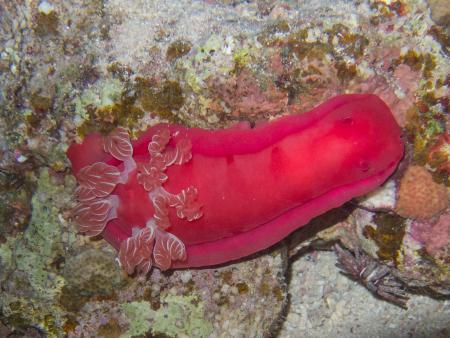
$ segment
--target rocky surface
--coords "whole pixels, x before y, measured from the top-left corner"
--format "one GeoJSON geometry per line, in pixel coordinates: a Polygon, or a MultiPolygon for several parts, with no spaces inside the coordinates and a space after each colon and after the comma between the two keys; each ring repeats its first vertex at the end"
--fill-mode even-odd
{"type": "MultiPolygon", "coordinates": [[[[448,227],[448,203],[443,196],[449,184],[448,95],[449,78],[448,33],[440,1],[408,0],[322,1],[123,1],[34,0],[28,1],[0,1],[0,191],[0,336],[58,337],[63,336],[127,337],[144,335],[216,337],[265,336],[336,336],[336,331],[348,336],[448,336],[448,302],[411,294],[407,311],[376,298],[369,291],[339,273],[332,253],[310,253],[311,246],[329,248],[337,241],[352,252],[357,249],[386,268],[407,291],[445,298],[450,294],[448,227]],[[243,261],[211,269],[164,272],[155,269],[145,278],[126,277],[115,261],[116,252],[100,238],[89,239],[76,233],[71,213],[75,183],[65,154],[68,144],[95,130],[106,133],[120,124],[134,135],[159,122],[176,122],[204,128],[221,128],[245,119],[255,124],[285,114],[293,102],[306,110],[336,94],[349,92],[375,92],[390,106],[405,135],[406,155],[398,171],[382,189],[321,217],[274,248],[243,261]],[[418,167],[439,194],[438,207],[421,215],[398,213],[399,182],[411,166],[418,167]]],[[[416,199],[403,200],[402,210],[413,210],[416,199]]],[[[431,195],[424,194],[419,210],[425,209],[431,195]]]]}
{"type": "Polygon", "coordinates": [[[334,253],[312,251],[303,256],[292,264],[292,278],[290,282],[289,292],[292,295],[290,309],[279,337],[334,337],[338,336],[353,337],[427,337],[443,338],[449,336],[448,318],[450,314],[450,305],[449,301],[436,300],[422,295],[412,295],[408,303],[407,311],[397,306],[375,298],[365,288],[341,274],[335,266],[336,260],[334,253]]]}

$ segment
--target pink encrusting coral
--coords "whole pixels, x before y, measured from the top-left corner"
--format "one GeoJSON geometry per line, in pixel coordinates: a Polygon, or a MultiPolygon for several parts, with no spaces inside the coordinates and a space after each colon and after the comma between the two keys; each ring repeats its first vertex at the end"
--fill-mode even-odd
{"type": "Polygon", "coordinates": [[[437,220],[415,220],[411,223],[410,230],[412,237],[419,242],[423,244],[427,252],[432,255],[434,254],[442,248],[444,248],[448,245],[449,241],[450,229],[450,213],[443,213],[437,220]]]}
{"type": "Polygon", "coordinates": [[[271,246],[313,218],[377,187],[392,174],[403,154],[403,146],[400,130],[388,107],[376,95],[344,95],[333,98],[307,113],[301,113],[292,105],[289,109],[291,115],[251,128],[245,122],[229,129],[212,131],[167,124],[161,124],[150,128],[135,141],[131,142],[125,129],[119,128],[106,137],[96,134],[88,135],[82,144],[73,144],[67,152],[79,184],[77,192],[79,203],[75,210],[75,217],[81,232],[91,236],[100,234],[119,251],[119,262],[128,273],[147,273],[153,265],[165,270],[172,268],[209,266],[238,259],[271,246]]]}

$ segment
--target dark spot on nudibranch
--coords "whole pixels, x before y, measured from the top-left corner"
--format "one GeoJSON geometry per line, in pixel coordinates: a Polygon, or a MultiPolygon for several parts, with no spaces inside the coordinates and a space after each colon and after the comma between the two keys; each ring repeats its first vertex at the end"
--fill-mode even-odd
{"type": "Polygon", "coordinates": [[[360,168],[363,172],[367,172],[370,168],[370,165],[368,161],[364,160],[360,160],[358,164],[360,168]]]}
{"type": "Polygon", "coordinates": [[[273,173],[279,172],[284,162],[285,157],[282,148],[276,146],[272,148],[271,152],[270,161],[270,166],[273,173]]]}
{"type": "Polygon", "coordinates": [[[272,161],[276,161],[280,158],[281,154],[280,148],[277,146],[273,147],[273,148],[271,152],[271,155],[272,161]]]}
{"type": "Polygon", "coordinates": [[[234,163],[234,156],[232,155],[228,155],[227,157],[226,155],[226,160],[228,165],[230,165],[234,163]]]}
{"type": "Polygon", "coordinates": [[[349,125],[353,125],[355,121],[354,120],[352,117],[346,117],[340,120],[343,124],[349,125]]]}

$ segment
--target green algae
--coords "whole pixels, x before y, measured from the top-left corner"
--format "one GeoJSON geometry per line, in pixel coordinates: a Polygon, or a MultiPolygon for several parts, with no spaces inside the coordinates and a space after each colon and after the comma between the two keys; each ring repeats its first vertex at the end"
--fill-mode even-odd
{"type": "Polygon", "coordinates": [[[5,242],[0,245],[0,261],[2,268],[6,270],[5,267],[10,267],[12,266],[13,254],[13,249],[15,240],[16,239],[12,237],[8,237],[5,242]]]}
{"type": "Polygon", "coordinates": [[[146,334],[150,330],[151,326],[151,322],[150,321],[154,315],[154,311],[152,310],[149,302],[145,301],[136,301],[127,303],[121,305],[121,308],[129,320],[129,326],[127,332],[121,335],[121,338],[129,338],[137,336],[146,334]]]}
{"type": "Polygon", "coordinates": [[[119,125],[132,129],[138,124],[140,119],[144,116],[144,111],[135,105],[136,98],[135,95],[130,93],[130,89],[118,79],[109,79],[96,88],[88,89],[78,98],[74,102],[77,115],[83,119],[83,123],[78,127],[77,132],[82,137],[92,132],[97,131],[106,134],[119,125]]]}
{"type": "MultiPolygon", "coordinates": [[[[151,302],[144,300],[125,303],[120,306],[129,321],[128,330],[119,337],[124,338],[128,338],[148,334],[150,330],[153,335],[175,337],[183,336],[194,337],[208,337],[213,329],[211,323],[205,319],[205,315],[203,303],[199,301],[198,297],[193,295],[183,296],[173,295],[169,294],[160,298],[160,305],[156,310],[152,309],[151,302]]],[[[109,326],[114,326],[113,323],[109,326]]]]}
{"type": "MultiPolygon", "coordinates": [[[[233,49],[234,45],[233,39],[227,42],[217,35],[212,35],[204,44],[196,48],[196,53],[191,59],[180,62],[180,66],[185,74],[185,80],[189,85],[193,84],[192,88],[197,93],[199,93],[197,89],[201,82],[208,78],[210,75],[216,73],[212,71],[214,65],[214,61],[220,63],[221,58],[217,57],[218,52],[222,51],[223,45],[228,44],[228,49],[233,49]]],[[[233,65],[227,63],[226,65],[218,66],[221,73],[227,73],[232,70],[233,65]]]]}
{"type": "Polygon", "coordinates": [[[59,212],[61,206],[68,201],[64,192],[67,188],[74,185],[73,179],[68,177],[63,184],[57,184],[47,168],[42,168],[37,179],[37,188],[32,199],[32,213],[30,222],[24,233],[14,238],[8,238],[6,242],[0,245],[0,259],[2,268],[1,281],[3,285],[8,285],[9,292],[5,293],[0,302],[0,306],[6,322],[10,323],[12,327],[26,327],[32,323],[36,324],[51,337],[56,336],[63,322],[63,312],[56,300],[65,284],[65,280],[59,273],[58,257],[64,254],[63,242],[61,236],[62,230],[59,212]]]}
{"type": "MultiPolygon", "coordinates": [[[[413,159],[414,163],[422,165],[427,165],[433,168],[433,177],[435,181],[449,185],[448,172],[445,165],[448,160],[448,149],[444,148],[446,135],[445,133],[448,111],[448,103],[446,97],[437,97],[434,91],[425,90],[423,94],[418,97],[414,107],[409,112],[408,122],[406,126],[407,134],[413,146],[413,159]]],[[[437,87],[439,80],[436,80],[436,87],[437,87]]]]}
{"type": "Polygon", "coordinates": [[[199,301],[198,297],[193,295],[187,296],[168,295],[161,300],[161,306],[159,310],[154,313],[154,322],[152,326],[152,333],[160,333],[176,337],[184,335],[190,337],[209,337],[213,329],[211,322],[206,319],[203,303],[199,301]]]}
{"type": "Polygon", "coordinates": [[[121,81],[117,79],[108,79],[99,85],[85,90],[81,95],[77,96],[73,103],[75,105],[75,109],[76,115],[84,118],[88,117],[89,111],[89,107],[103,107],[112,105],[119,100],[124,89],[124,87],[121,81]]]}
{"type": "Polygon", "coordinates": [[[200,95],[202,91],[201,81],[200,80],[197,76],[194,70],[190,67],[189,67],[188,63],[184,63],[184,75],[185,73],[184,79],[187,84],[195,94],[200,95]]]}
{"type": "Polygon", "coordinates": [[[223,44],[222,39],[220,38],[216,35],[212,35],[205,43],[204,45],[198,48],[198,52],[197,53],[194,57],[194,61],[198,63],[209,62],[216,51],[220,50],[223,44]]]}
{"type": "Polygon", "coordinates": [[[0,227],[0,242],[2,242],[7,236],[24,230],[30,219],[31,213],[31,202],[32,192],[34,189],[34,183],[29,181],[26,173],[0,170],[0,189],[2,192],[0,195],[0,222],[3,226],[0,227]]]}
{"type": "Polygon", "coordinates": [[[234,64],[233,70],[230,72],[233,74],[238,74],[242,72],[244,70],[251,60],[250,52],[248,49],[242,48],[236,51],[233,56],[233,60],[234,64]]]}
{"type": "Polygon", "coordinates": [[[62,244],[60,240],[61,228],[60,222],[58,216],[59,210],[53,204],[54,199],[61,198],[59,197],[64,191],[65,187],[54,185],[51,181],[48,169],[41,170],[36,192],[32,199],[32,206],[33,210],[30,224],[24,235],[23,239],[25,245],[16,246],[15,255],[16,268],[28,274],[29,282],[39,298],[48,299],[53,299],[60,291],[64,283],[61,277],[49,278],[48,264],[52,262],[56,252],[62,250],[62,244]]]}

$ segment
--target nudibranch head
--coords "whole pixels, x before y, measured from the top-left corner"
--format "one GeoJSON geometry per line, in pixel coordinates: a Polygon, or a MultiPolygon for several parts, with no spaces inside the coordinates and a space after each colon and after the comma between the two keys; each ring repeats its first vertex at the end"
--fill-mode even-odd
{"type": "Polygon", "coordinates": [[[189,139],[179,139],[173,147],[168,145],[172,137],[169,129],[163,128],[157,131],[148,144],[149,161],[135,163],[133,156],[133,148],[127,131],[123,128],[117,128],[108,135],[98,140],[103,144],[103,151],[116,160],[121,161],[122,165],[116,166],[102,162],[98,162],[82,167],[76,174],[79,185],[76,191],[78,203],[74,210],[74,216],[80,232],[89,236],[96,236],[103,232],[108,222],[117,218],[120,207],[120,196],[113,193],[118,184],[126,185],[131,175],[135,176],[137,181],[148,194],[148,200],[153,208],[153,216],[148,219],[144,227],[129,225],[133,228],[131,236],[121,241],[119,249],[118,261],[127,273],[131,274],[136,272],[147,274],[153,265],[163,270],[170,268],[172,261],[178,260],[182,261],[186,260],[186,251],[183,242],[174,235],[166,231],[170,227],[169,208],[175,209],[177,217],[191,221],[202,217],[201,206],[197,201],[197,190],[193,187],[188,187],[177,194],[171,194],[162,187],[168,177],[165,171],[169,166],[186,164],[191,158],[191,144],[189,139]]]}

